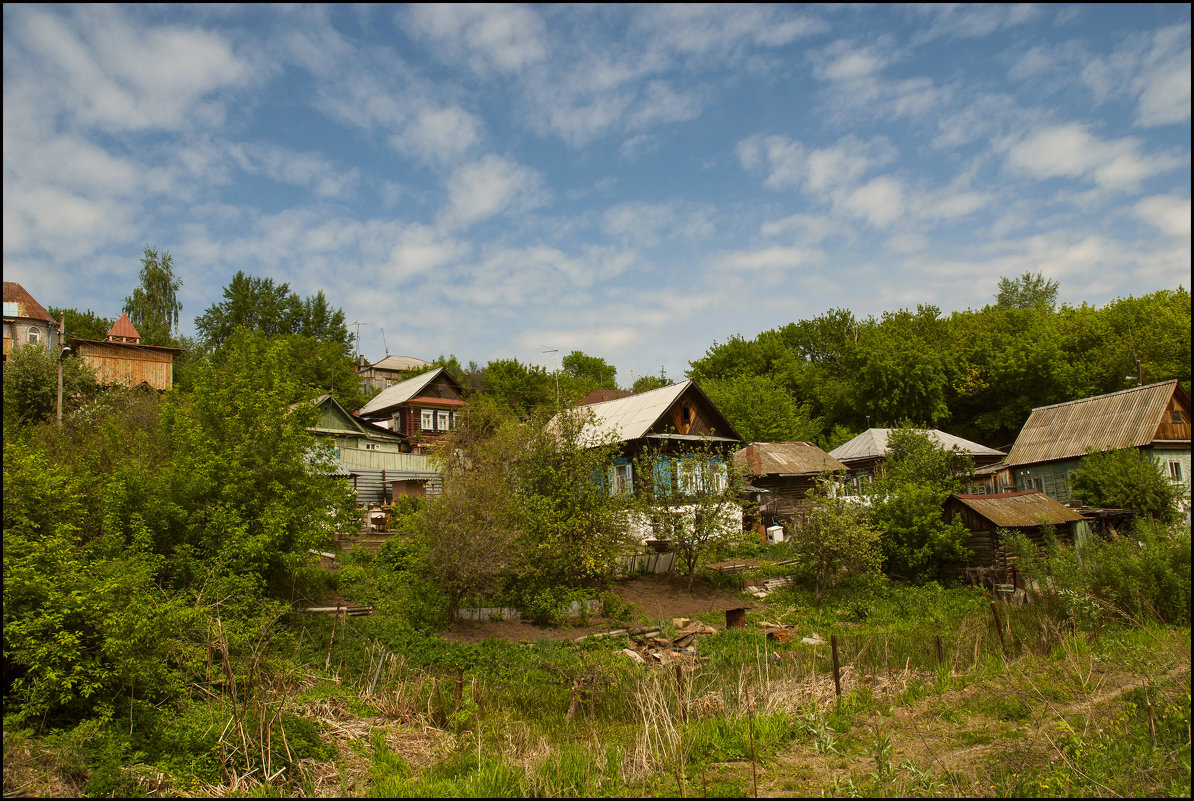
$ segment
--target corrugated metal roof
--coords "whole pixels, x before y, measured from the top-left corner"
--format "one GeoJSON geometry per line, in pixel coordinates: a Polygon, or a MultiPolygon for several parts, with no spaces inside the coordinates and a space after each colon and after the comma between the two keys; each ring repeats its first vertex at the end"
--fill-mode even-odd
{"type": "Polygon", "coordinates": [[[140,334],[131,322],[126,313],[122,313],[120,317],[107,333],[108,338],[117,337],[139,340],[140,334]]]}
{"type": "MultiPolygon", "coordinates": [[[[891,428],[871,428],[828,453],[831,457],[845,463],[866,459],[880,458],[886,455],[891,428]]],[[[972,456],[1004,456],[1002,452],[947,433],[936,429],[924,431],[935,443],[947,450],[956,448],[972,456]]]]}
{"type": "MultiPolygon", "coordinates": [[[[17,282],[3,281],[3,304],[17,304],[16,314],[10,316],[41,320],[52,323],[56,322],[46,310],[17,282]]],[[[8,316],[10,309],[6,308],[4,313],[8,316]]]]}
{"type": "Polygon", "coordinates": [[[443,366],[398,383],[387,388],[372,399],[359,411],[362,416],[381,412],[405,402],[414,397],[444,371],[443,366]]]}
{"type": "Polygon", "coordinates": [[[1021,430],[1006,462],[1012,466],[1067,459],[1084,455],[1088,450],[1107,451],[1148,445],[1155,439],[1170,400],[1179,384],[1175,379],[1150,385],[1034,409],[1021,430]]]}
{"type": "Polygon", "coordinates": [[[957,495],[951,496],[997,526],[1009,528],[1030,527],[1046,524],[1059,524],[1084,520],[1082,515],[1037,490],[1029,490],[992,495],[957,495]]]}
{"type": "Polygon", "coordinates": [[[402,371],[420,368],[430,366],[430,362],[425,361],[414,357],[406,356],[388,355],[380,361],[370,366],[375,369],[402,371]]]}
{"type": "MultiPolygon", "coordinates": [[[[622,398],[576,407],[575,411],[582,413],[589,412],[591,416],[579,438],[582,444],[598,444],[607,440],[611,435],[618,441],[626,441],[641,438],[693,383],[689,380],[669,386],[622,398]]],[[[548,425],[553,429],[560,415],[556,415],[548,425]]]]}
{"type": "Polygon", "coordinates": [[[817,446],[808,442],[763,442],[751,444],[737,451],[734,455],[735,465],[741,472],[758,475],[791,474],[812,474],[846,469],[844,465],[817,446]]]}

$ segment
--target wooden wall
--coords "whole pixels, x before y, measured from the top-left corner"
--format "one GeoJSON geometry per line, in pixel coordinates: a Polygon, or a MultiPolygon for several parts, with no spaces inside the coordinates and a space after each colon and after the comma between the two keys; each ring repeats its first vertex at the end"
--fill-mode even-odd
{"type": "Polygon", "coordinates": [[[143,382],[158,390],[170,389],[172,385],[172,373],[173,353],[166,351],[160,351],[134,346],[100,343],[89,343],[81,346],[81,355],[86,365],[94,371],[98,382],[105,385],[120,384],[131,387],[139,386],[143,382]]]}

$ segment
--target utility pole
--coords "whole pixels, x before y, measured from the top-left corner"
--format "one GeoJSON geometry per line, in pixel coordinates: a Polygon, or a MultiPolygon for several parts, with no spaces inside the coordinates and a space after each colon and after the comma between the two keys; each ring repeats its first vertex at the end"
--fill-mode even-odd
{"type": "MultiPolygon", "coordinates": [[[[557,368],[555,372],[556,398],[557,402],[557,411],[560,411],[560,400],[558,376],[559,371],[558,360],[557,358],[557,368]]],[[[541,352],[545,354],[550,353],[558,355],[558,348],[550,348],[544,345],[545,350],[541,352]]]]}
{"type": "Polygon", "coordinates": [[[57,390],[56,423],[60,430],[62,423],[63,368],[63,361],[66,356],[73,351],[65,343],[65,315],[63,314],[61,319],[60,328],[60,349],[57,361],[57,390]]]}

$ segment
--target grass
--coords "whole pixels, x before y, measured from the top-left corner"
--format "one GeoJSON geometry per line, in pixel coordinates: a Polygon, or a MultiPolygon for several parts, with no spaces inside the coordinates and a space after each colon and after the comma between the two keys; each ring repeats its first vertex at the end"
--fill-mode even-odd
{"type": "Polygon", "coordinates": [[[271,749],[276,776],[240,775],[219,755],[230,746],[229,707],[219,694],[179,703],[167,716],[141,710],[148,722],[128,734],[128,711],[47,738],[6,731],[5,790],[58,787],[58,794],[191,794],[433,796],[535,796],[696,795],[731,797],[760,794],[931,795],[1190,795],[1190,628],[1109,625],[1077,630],[1042,607],[1000,608],[1001,643],[987,597],[968,589],[879,587],[838,588],[817,606],[798,585],[774,593],[748,620],[791,621],[798,639],[779,645],[752,627],[719,632],[698,640],[700,658],[664,668],[635,665],[621,653],[626,640],[455,645],[380,617],[342,620],[332,641],[330,619],[304,617],[289,640],[289,679],[255,688],[257,703],[279,709],[271,749]],[[814,632],[837,636],[843,695],[834,694],[830,645],[809,646],[798,640],[814,632]]]}

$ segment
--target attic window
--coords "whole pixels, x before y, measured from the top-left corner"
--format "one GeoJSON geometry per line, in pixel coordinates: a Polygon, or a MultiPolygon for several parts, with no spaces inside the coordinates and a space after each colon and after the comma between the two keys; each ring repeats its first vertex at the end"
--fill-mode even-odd
{"type": "Polygon", "coordinates": [[[1182,422],[1182,418],[1181,411],[1177,409],[1171,410],[1171,422],[1180,424],[1182,422]]]}
{"type": "Polygon", "coordinates": [[[682,424],[686,426],[691,423],[691,408],[688,406],[683,406],[681,409],[681,420],[682,424]]]}

